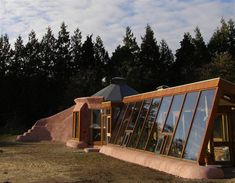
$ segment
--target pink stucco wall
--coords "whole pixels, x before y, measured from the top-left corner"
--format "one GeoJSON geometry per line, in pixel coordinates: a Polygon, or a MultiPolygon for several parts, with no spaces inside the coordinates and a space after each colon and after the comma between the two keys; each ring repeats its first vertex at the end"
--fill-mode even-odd
{"type": "Polygon", "coordinates": [[[55,141],[63,142],[64,143],[71,138],[72,134],[73,111],[74,107],[74,106],[71,107],[54,115],[50,117],[41,119],[36,122],[33,127],[23,134],[18,136],[16,140],[19,141],[40,141],[44,140],[55,141]]]}
{"type": "Polygon", "coordinates": [[[100,153],[122,160],[133,163],[150,168],[161,171],[177,176],[184,178],[195,179],[212,179],[223,178],[224,176],[223,170],[214,166],[201,166],[196,163],[197,162],[192,162],[183,160],[179,160],[174,158],[165,157],[148,152],[137,150],[125,148],[119,146],[111,145],[105,145],[107,146],[102,146],[100,153]]]}

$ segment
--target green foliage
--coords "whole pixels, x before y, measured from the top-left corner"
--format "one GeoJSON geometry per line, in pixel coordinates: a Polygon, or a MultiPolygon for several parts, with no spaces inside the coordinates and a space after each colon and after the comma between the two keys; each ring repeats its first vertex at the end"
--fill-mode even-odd
{"type": "Polygon", "coordinates": [[[7,129],[11,131],[21,128],[26,128],[40,118],[51,115],[74,104],[74,99],[78,97],[89,96],[95,93],[107,85],[112,77],[120,76],[126,78],[130,86],[141,92],[154,90],[158,85],[167,85],[172,86],[215,77],[221,77],[231,81],[235,82],[235,25],[233,20],[226,21],[222,19],[221,24],[214,33],[207,45],[204,40],[200,30],[197,26],[193,38],[189,33],[185,33],[178,49],[174,55],[164,39],[158,43],[153,30],[149,25],[146,26],[145,33],[141,39],[140,45],[137,43],[136,38],[130,27],[127,27],[122,42],[115,50],[110,58],[104,46],[102,39],[98,35],[94,41],[92,35],[88,35],[83,43],[81,31],[77,28],[71,37],[64,22],[62,23],[57,38],[49,26],[46,32],[40,41],[38,40],[35,31],[30,31],[27,43],[24,44],[21,36],[18,37],[12,49],[7,35],[0,36],[0,78],[1,90],[0,101],[2,105],[0,107],[0,130],[7,129]]]}
{"type": "Polygon", "coordinates": [[[201,79],[209,79],[217,77],[220,77],[229,81],[234,82],[235,82],[235,74],[234,76],[235,70],[235,61],[229,53],[225,52],[226,53],[221,53],[215,56],[215,57],[212,62],[204,66],[200,71],[201,75],[201,79]]]}

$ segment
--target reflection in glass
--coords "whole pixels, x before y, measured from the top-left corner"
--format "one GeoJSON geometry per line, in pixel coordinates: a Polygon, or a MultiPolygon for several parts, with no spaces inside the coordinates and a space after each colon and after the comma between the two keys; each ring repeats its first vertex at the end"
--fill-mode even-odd
{"type": "Polygon", "coordinates": [[[150,136],[152,127],[154,122],[155,116],[156,118],[157,113],[160,103],[160,99],[153,99],[150,110],[149,109],[149,113],[145,123],[143,129],[140,139],[139,143],[137,148],[142,149],[144,149],[148,138],[150,136]]]}
{"type": "Polygon", "coordinates": [[[136,147],[138,142],[139,137],[141,133],[142,127],[146,117],[148,111],[151,103],[151,99],[147,100],[145,100],[138,119],[137,118],[136,124],[134,130],[134,132],[132,133],[130,141],[128,145],[126,146],[132,147],[136,147]]]}
{"type": "Polygon", "coordinates": [[[117,115],[115,127],[112,133],[110,143],[115,143],[115,140],[119,129],[121,124],[121,122],[123,118],[123,116],[126,110],[128,104],[124,104],[123,108],[122,106],[121,112],[117,115]]]}
{"type": "Polygon", "coordinates": [[[118,133],[116,144],[117,144],[121,145],[124,135],[125,130],[128,124],[131,117],[132,112],[134,108],[134,103],[130,103],[127,108],[126,113],[125,111],[125,115],[122,121],[120,129],[118,133]]]}
{"type": "Polygon", "coordinates": [[[156,123],[158,123],[159,128],[162,129],[162,125],[164,124],[167,114],[168,111],[171,103],[172,97],[173,96],[167,96],[169,97],[164,97],[161,104],[158,115],[156,121],[156,123]]]}
{"type": "Polygon", "coordinates": [[[229,147],[227,146],[222,146],[218,147],[214,147],[214,155],[215,161],[228,161],[232,160],[230,158],[230,154],[229,147]]]}
{"type": "Polygon", "coordinates": [[[228,126],[227,115],[225,114],[220,114],[215,118],[214,122],[213,139],[214,142],[228,142],[229,140],[228,126]]]}
{"type": "Polygon", "coordinates": [[[138,116],[142,103],[142,100],[141,102],[137,102],[134,108],[134,109],[131,121],[130,122],[127,129],[129,130],[133,130],[136,122],[136,120],[138,116]]]}
{"type": "MultiPolygon", "coordinates": [[[[167,114],[168,111],[171,103],[172,97],[173,96],[167,96],[169,97],[164,97],[162,100],[161,105],[159,110],[158,115],[154,123],[153,129],[149,139],[149,141],[147,145],[146,150],[157,153],[160,153],[164,140],[165,137],[164,136],[161,132],[162,128],[162,126],[166,118],[167,114]]],[[[160,101],[159,102],[160,104],[160,101]]]]}
{"type": "Polygon", "coordinates": [[[202,139],[204,136],[205,131],[208,117],[209,117],[214,96],[215,90],[206,90],[208,91],[203,91],[201,94],[199,102],[194,119],[192,127],[186,147],[183,157],[183,158],[192,160],[196,160],[197,158],[198,152],[200,148],[202,141],[202,139]]]}
{"type": "Polygon", "coordinates": [[[177,95],[175,96],[174,96],[173,100],[169,113],[167,117],[166,123],[164,127],[164,132],[173,132],[176,122],[178,119],[180,111],[181,106],[182,106],[184,95],[177,95]]]}
{"type": "Polygon", "coordinates": [[[170,150],[169,155],[177,157],[181,157],[183,147],[187,136],[191,121],[192,121],[193,114],[196,104],[198,98],[199,92],[195,92],[191,93],[188,93],[186,97],[185,101],[180,117],[176,131],[170,150]]]}
{"type": "Polygon", "coordinates": [[[90,127],[91,129],[92,127],[92,140],[95,141],[100,141],[101,139],[101,115],[100,110],[92,110],[92,123],[90,127]]]}

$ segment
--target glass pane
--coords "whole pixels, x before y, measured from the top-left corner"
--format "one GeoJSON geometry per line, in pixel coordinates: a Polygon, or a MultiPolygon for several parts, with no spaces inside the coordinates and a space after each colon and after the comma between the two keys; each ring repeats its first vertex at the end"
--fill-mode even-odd
{"type": "Polygon", "coordinates": [[[131,117],[132,112],[134,108],[134,103],[130,103],[127,108],[125,115],[122,121],[121,127],[119,131],[117,139],[116,144],[119,144],[120,145],[123,139],[125,130],[128,124],[131,117]]]}
{"type": "Polygon", "coordinates": [[[166,138],[165,146],[163,152],[164,155],[167,155],[169,148],[172,137],[172,135],[167,135],[166,138]]]}
{"type": "Polygon", "coordinates": [[[228,125],[227,116],[226,114],[221,114],[219,115],[218,115],[214,121],[214,123],[213,138],[214,142],[225,142],[229,141],[228,125]]]}
{"type": "Polygon", "coordinates": [[[113,131],[111,137],[110,143],[115,143],[115,140],[119,129],[121,124],[121,122],[123,118],[123,116],[127,107],[127,104],[123,104],[125,105],[123,106],[120,113],[117,113],[117,116],[115,122],[114,120],[114,124],[111,125],[114,126],[115,126],[113,131]]]}
{"type": "Polygon", "coordinates": [[[101,116],[100,110],[92,110],[93,119],[92,128],[100,128],[101,126],[101,118],[100,114],[101,116]]]}
{"type": "Polygon", "coordinates": [[[101,139],[101,130],[99,129],[93,129],[92,132],[92,140],[95,141],[100,141],[101,139]]]}
{"type": "Polygon", "coordinates": [[[148,138],[151,134],[151,130],[154,123],[154,120],[157,114],[158,109],[160,104],[160,99],[153,99],[150,110],[149,111],[148,118],[147,116],[146,122],[144,126],[144,128],[142,132],[138,146],[139,149],[144,149],[147,142],[148,138]]]}
{"type": "Polygon", "coordinates": [[[167,114],[168,111],[171,103],[172,97],[173,96],[167,96],[169,97],[164,97],[161,104],[159,112],[157,117],[156,122],[160,128],[161,129],[162,129],[162,125],[164,124],[167,114]]]}
{"type": "Polygon", "coordinates": [[[138,116],[142,103],[143,102],[137,102],[134,108],[134,109],[131,121],[130,122],[127,129],[129,130],[133,130],[136,122],[136,120],[138,116]]]}
{"type": "Polygon", "coordinates": [[[230,154],[229,147],[227,146],[223,146],[219,147],[214,147],[214,155],[215,161],[230,161],[230,154]]]}
{"type": "Polygon", "coordinates": [[[130,147],[136,147],[138,142],[139,137],[141,133],[142,127],[146,117],[148,111],[151,103],[151,99],[147,100],[145,100],[138,119],[137,118],[136,124],[134,130],[134,131],[131,136],[130,143],[127,145],[130,147]]]}
{"type": "Polygon", "coordinates": [[[164,127],[164,132],[173,132],[174,128],[179,116],[180,111],[183,101],[184,95],[177,95],[175,96],[174,96],[172,104],[168,115],[166,123],[164,127]]]}
{"type": "Polygon", "coordinates": [[[186,147],[183,158],[192,160],[196,160],[197,158],[198,152],[200,148],[202,141],[202,139],[204,136],[205,131],[208,118],[210,114],[212,104],[214,96],[215,90],[206,90],[208,91],[203,91],[201,94],[198,106],[196,112],[192,127],[186,147]]]}
{"type": "Polygon", "coordinates": [[[199,92],[194,92],[192,93],[188,93],[186,97],[185,101],[180,117],[176,131],[170,150],[169,155],[177,157],[181,157],[183,146],[185,142],[192,119],[198,97],[199,92]]]}

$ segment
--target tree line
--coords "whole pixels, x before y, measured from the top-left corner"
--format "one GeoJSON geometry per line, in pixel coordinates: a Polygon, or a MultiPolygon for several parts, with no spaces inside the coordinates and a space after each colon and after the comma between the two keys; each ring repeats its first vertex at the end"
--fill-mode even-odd
{"type": "Polygon", "coordinates": [[[165,40],[158,42],[150,25],[146,26],[145,33],[141,38],[141,44],[137,43],[136,38],[130,27],[127,27],[122,42],[110,56],[105,48],[102,40],[98,35],[95,39],[92,35],[88,35],[82,42],[82,32],[77,28],[72,35],[68,32],[66,24],[62,23],[56,38],[50,26],[41,40],[38,39],[35,32],[31,31],[28,36],[28,41],[24,44],[20,35],[12,46],[9,42],[9,38],[7,34],[0,37],[0,83],[1,87],[0,92],[0,128],[1,132],[13,132],[20,129],[23,130],[33,124],[36,120],[53,114],[72,105],[75,98],[85,96],[90,96],[109,84],[111,77],[121,76],[126,78],[129,85],[140,92],[144,92],[154,90],[157,86],[164,85],[173,86],[216,77],[222,77],[235,83],[235,25],[232,19],[227,21],[223,19],[207,43],[206,43],[198,27],[195,28],[195,32],[193,36],[189,33],[185,33],[180,43],[180,47],[174,55],[165,40]]]}

